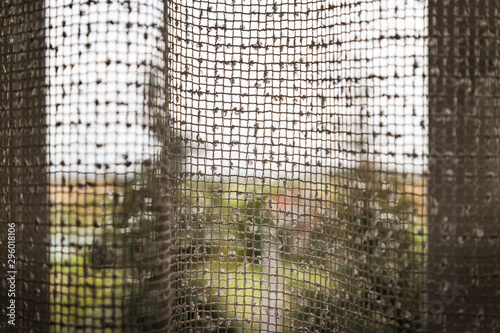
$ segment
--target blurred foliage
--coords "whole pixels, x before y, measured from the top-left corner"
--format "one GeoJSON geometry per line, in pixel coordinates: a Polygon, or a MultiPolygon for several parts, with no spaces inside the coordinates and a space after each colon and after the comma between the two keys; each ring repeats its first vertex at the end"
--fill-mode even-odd
{"type": "MultiPolygon", "coordinates": [[[[179,238],[182,242],[181,250],[186,272],[186,285],[193,287],[191,295],[185,295],[186,303],[195,304],[197,314],[185,317],[201,319],[190,322],[193,327],[207,327],[204,331],[216,331],[215,327],[224,323],[224,329],[231,326],[237,331],[244,329],[258,331],[254,322],[260,318],[259,310],[254,308],[238,317],[228,314],[237,311],[228,295],[241,295],[240,302],[247,302],[245,295],[257,289],[253,286],[237,288],[239,280],[249,280],[260,285],[268,282],[270,276],[260,267],[263,263],[262,250],[268,243],[279,242],[279,276],[283,277],[281,294],[284,331],[353,332],[379,332],[390,327],[393,332],[413,332],[422,327],[425,280],[426,227],[423,218],[423,193],[415,193],[415,186],[398,174],[384,172],[365,166],[334,175],[326,182],[320,185],[307,182],[289,182],[287,186],[282,184],[254,185],[257,179],[247,179],[238,183],[215,183],[211,181],[195,181],[185,184],[180,193],[181,201],[185,207],[183,224],[179,226],[179,238]],[[207,316],[212,318],[212,324],[206,324],[207,316]],[[220,279],[236,282],[223,284],[220,279]],[[292,308],[285,306],[286,302],[294,304],[292,308]],[[256,275],[255,266],[262,272],[256,275]],[[300,206],[310,207],[301,210],[300,206]]],[[[264,292],[259,291],[259,297],[267,297],[264,292]]],[[[257,302],[261,305],[260,312],[265,311],[265,306],[257,302]]]]}
{"type": "MultiPolygon", "coordinates": [[[[121,323],[126,316],[124,312],[124,302],[130,295],[133,283],[131,266],[121,265],[112,266],[121,260],[122,256],[118,250],[118,244],[107,243],[108,251],[103,251],[101,237],[107,237],[115,227],[121,223],[117,218],[123,214],[125,187],[111,184],[79,183],[66,185],[63,178],[63,184],[52,188],[51,225],[50,295],[52,331],[119,332],[121,327],[121,323]]],[[[124,236],[118,233],[116,237],[118,241],[124,236]]]]}
{"type": "MultiPolygon", "coordinates": [[[[212,180],[199,180],[180,183],[174,195],[179,218],[175,236],[179,248],[176,257],[181,268],[183,284],[178,297],[186,330],[196,327],[197,331],[259,331],[270,274],[263,267],[263,251],[270,242],[279,243],[278,283],[284,287],[277,293],[284,332],[316,331],[321,332],[379,332],[391,326],[394,332],[413,332],[421,328],[425,279],[426,226],[423,217],[423,195],[415,185],[399,176],[366,167],[335,175],[320,185],[304,182],[259,184],[256,179],[250,178],[237,182],[216,182],[212,180]],[[298,204],[314,208],[302,211],[304,216],[314,215],[314,220],[291,214],[291,219],[312,225],[299,232],[286,220],[298,204]]],[[[63,258],[52,257],[52,315],[55,332],[67,327],[93,327],[93,331],[122,331],[148,321],[146,315],[154,304],[146,301],[157,293],[154,272],[159,220],[158,195],[161,191],[156,171],[152,168],[139,177],[89,190],[87,185],[80,187],[81,194],[53,205],[53,235],[75,235],[74,241],[68,240],[68,255],[63,258]]]]}
{"type": "Polygon", "coordinates": [[[270,216],[267,208],[267,201],[272,191],[270,186],[257,186],[249,182],[248,184],[234,183],[223,184],[206,181],[198,181],[183,184],[179,189],[179,205],[183,208],[182,217],[182,222],[178,227],[178,238],[182,241],[180,245],[185,258],[192,260],[197,257],[204,260],[208,258],[212,261],[217,261],[230,263],[237,262],[253,262],[258,263],[257,257],[261,255],[262,235],[269,232],[270,216]]]}
{"type": "Polygon", "coordinates": [[[324,323],[336,323],[335,331],[370,332],[390,331],[395,332],[414,332],[422,327],[425,283],[425,260],[427,228],[423,220],[423,197],[415,191],[414,183],[404,180],[400,174],[379,171],[368,164],[344,173],[336,175],[330,179],[328,192],[332,193],[325,203],[330,213],[321,225],[320,232],[312,234],[313,243],[309,249],[310,257],[300,256],[301,261],[308,261],[316,266],[327,267],[344,283],[343,295],[337,295],[337,302],[324,302],[323,295],[308,304],[309,316],[305,315],[308,310],[301,311],[302,320],[313,324],[307,328],[315,331],[328,332],[332,330],[332,326],[324,323]],[[346,310],[339,314],[338,310],[346,310]],[[335,317],[330,316],[337,313],[335,317]]]}

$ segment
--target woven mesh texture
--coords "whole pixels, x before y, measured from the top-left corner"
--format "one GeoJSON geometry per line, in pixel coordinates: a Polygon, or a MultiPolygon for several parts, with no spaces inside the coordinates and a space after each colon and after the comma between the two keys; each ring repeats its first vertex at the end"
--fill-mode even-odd
{"type": "Polygon", "coordinates": [[[499,70],[500,4],[495,0],[442,1],[352,0],[1,0],[0,7],[0,249],[2,276],[0,295],[0,332],[280,332],[370,333],[389,332],[495,332],[500,330],[500,74],[499,70]]]}

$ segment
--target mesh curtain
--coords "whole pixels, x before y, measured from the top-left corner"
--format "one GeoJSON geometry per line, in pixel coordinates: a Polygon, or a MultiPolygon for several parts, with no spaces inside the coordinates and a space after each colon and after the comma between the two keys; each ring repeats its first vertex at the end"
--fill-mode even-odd
{"type": "Polygon", "coordinates": [[[0,331],[22,332],[497,332],[500,324],[499,170],[500,166],[498,45],[500,38],[500,5],[494,0],[445,1],[341,0],[248,1],[226,0],[107,0],[3,0],[0,4],[0,251],[2,267],[0,331]]]}

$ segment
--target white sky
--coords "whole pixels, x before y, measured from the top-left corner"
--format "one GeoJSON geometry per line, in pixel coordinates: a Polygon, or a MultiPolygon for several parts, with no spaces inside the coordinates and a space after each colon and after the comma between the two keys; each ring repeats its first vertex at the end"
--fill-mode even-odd
{"type": "MultiPolygon", "coordinates": [[[[370,159],[389,164],[407,172],[421,173],[425,168],[427,112],[423,74],[426,66],[425,23],[425,7],[422,2],[385,0],[369,2],[351,0],[305,1],[296,6],[280,1],[219,0],[191,1],[176,0],[179,10],[172,15],[183,24],[170,27],[169,31],[175,42],[171,50],[175,60],[171,112],[185,136],[208,141],[188,160],[189,170],[209,175],[232,175],[301,177],[310,172],[328,173],[329,168],[352,164],[355,155],[346,152],[357,136],[349,133],[359,131],[360,113],[369,114],[362,129],[366,133],[379,132],[377,137],[370,136],[370,159]],[[328,43],[326,47],[310,47],[311,43],[328,43]],[[319,11],[321,5],[331,9],[319,11]],[[203,93],[193,95],[189,90],[203,93]]],[[[163,22],[161,1],[137,0],[128,7],[116,1],[87,5],[88,1],[50,0],[48,16],[50,50],[48,56],[50,92],[49,97],[50,152],[54,175],[59,176],[61,172],[99,174],[132,172],[135,165],[125,166],[124,153],[132,163],[149,158],[155,144],[144,127],[143,89],[135,84],[143,81],[147,62],[161,62],[162,41],[159,30],[163,22]]]]}

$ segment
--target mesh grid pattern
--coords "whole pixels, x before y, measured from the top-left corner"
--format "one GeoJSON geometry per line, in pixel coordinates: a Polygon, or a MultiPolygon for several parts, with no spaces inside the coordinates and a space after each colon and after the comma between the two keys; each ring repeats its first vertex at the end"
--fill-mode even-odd
{"type": "Polygon", "coordinates": [[[497,332],[500,310],[499,183],[500,154],[498,84],[499,6],[497,1],[293,0],[270,1],[210,0],[3,0],[0,4],[0,144],[0,204],[2,275],[0,331],[24,332],[497,332]]]}

